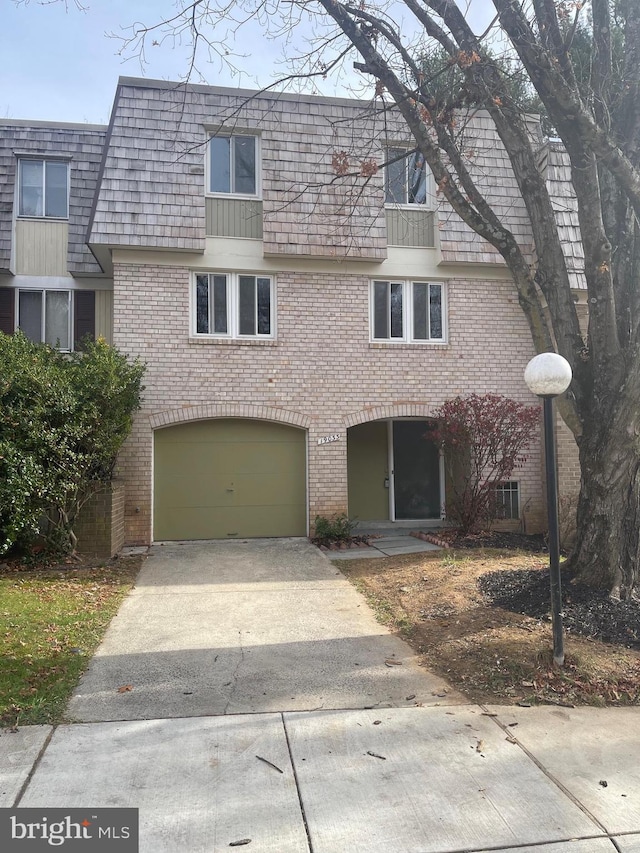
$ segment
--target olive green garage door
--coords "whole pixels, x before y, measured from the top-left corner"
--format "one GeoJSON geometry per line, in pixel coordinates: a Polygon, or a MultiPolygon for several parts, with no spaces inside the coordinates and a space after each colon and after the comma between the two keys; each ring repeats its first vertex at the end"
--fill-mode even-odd
{"type": "Polygon", "coordinates": [[[155,436],[154,479],[154,539],[158,541],[288,536],[306,536],[306,446],[304,430],[271,422],[237,419],[217,419],[184,424],[157,430],[155,436]]]}

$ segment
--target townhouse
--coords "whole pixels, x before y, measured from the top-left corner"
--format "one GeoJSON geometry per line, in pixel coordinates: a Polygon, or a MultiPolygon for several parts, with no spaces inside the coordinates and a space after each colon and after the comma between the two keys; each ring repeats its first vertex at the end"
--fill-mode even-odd
{"type": "MultiPolygon", "coordinates": [[[[0,327],[71,350],[85,333],[99,335],[147,364],[144,403],[120,458],[118,475],[124,486],[124,538],[129,545],[171,540],[307,535],[316,516],[346,511],[364,523],[385,522],[423,527],[442,523],[449,485],[438,449],[426,436],[434,410],[458,394],[494,392],[527,403],[536,402],[523,383],[523,370],[534,351],[510,276],[500,256],[448,209],[394,112],[375,103],[121,78],[108,127],[0,121],[0,327]]],[[[466,144],[477,182],[525,248],[531,246],[530,226],[508,160],[488,116],[478,112],[465,124],[466,144]]],[[[529,532],[542,530],[545,516],[540,441],[511,481],[497,486],[505,526],[529,532]]],[[[558,210],[564,216],[562,155],[540,139],[541,166],[557,184],[558,210]]],[[[574,485],[577,470],[572,439],[562,434],[561,482],[574,485]]],[[[582,296],[576,259],[576,299],[582,296]]]]}

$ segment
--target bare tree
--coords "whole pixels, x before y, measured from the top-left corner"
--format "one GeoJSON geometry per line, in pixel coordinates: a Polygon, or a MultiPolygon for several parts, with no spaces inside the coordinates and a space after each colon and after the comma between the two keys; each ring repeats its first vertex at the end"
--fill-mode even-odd
{"type": "Polygon", "coordinates": [[[189,38],[194,49],[190,72],[198,68],[196,53],[204,45],[209,56],[228,61],[230,36],[247,20],[259,18],[267,35],[289,39],[304,27],[308,49],[297,56],[297,73],[308,79],[328,74],[350,51],[358,55],[354,67],[370,80],[381,103],[399,113],[433,174],[439,191],[465,223],[498,251],[509,269],[537,351],[558,350],[572,365],[574,380],[560,408],[579,445],[581,472],[577,542],[570,564],[582,580],[627,598],[637,586],[640,548],[640,6],[637,0],[492,0],[496,17],[485,33],[476,34],[456,0],[288,0],[198,0],[185,2],[175,17],[151,26],[136,25],[125,39],[123,50],[143,56],[147,39],[189,38]],[[580,228],[588,304],[588,328],[583,335],[571,287],[572,281],[537,146],[520,98],[515,97],[509,63],[495,58],[498,44],[526,76],[566,151],[580,228]],[[507,152],[529,217],[535,246],[535,263],[474,178],[460,125],[461,118],[480,107],[488,112],[507,152]],[[443,58],[439,68],[432,61],[436,54],[443,58]]]}

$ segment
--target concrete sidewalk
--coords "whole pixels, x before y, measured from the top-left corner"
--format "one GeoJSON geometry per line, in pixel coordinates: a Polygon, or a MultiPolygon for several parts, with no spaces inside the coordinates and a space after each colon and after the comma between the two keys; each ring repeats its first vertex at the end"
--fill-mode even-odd
{"type": "Polygon", "coordinates": [[[0,734],[0,806],[82,808],[133,806],[140,811],[140,851],[148,853],[221,853],[246,840],[241,848],[256,853],[454,853],[498,850],[520,853],[640,853],[640,709],[485,708],[468,704],[415,664],[411,650],[376,624],[363,600],[324,557],[302,541],[156,546],[135,590],[120,611],[71,705],[75,717],[101,720],[55,727],[37,726],[0,734]],[[233,642],[237,625],[252,635],[241,654],[233,642]],[[127,683],[132,691],[116,692],[127,683]]]}

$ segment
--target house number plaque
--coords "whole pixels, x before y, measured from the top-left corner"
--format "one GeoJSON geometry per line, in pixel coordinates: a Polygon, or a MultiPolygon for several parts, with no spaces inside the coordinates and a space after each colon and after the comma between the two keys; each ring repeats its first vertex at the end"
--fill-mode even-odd
{"type": "Polygon", "coordinates": [[[322,437],[318,439],[318,445],[322,445],[340,440],[340,434],[333,434],[328,436],[322,437]]]}

